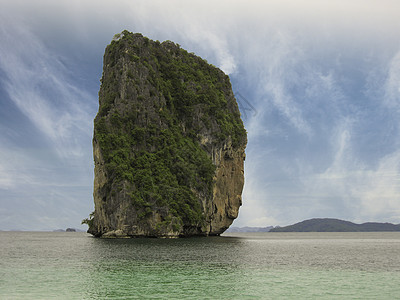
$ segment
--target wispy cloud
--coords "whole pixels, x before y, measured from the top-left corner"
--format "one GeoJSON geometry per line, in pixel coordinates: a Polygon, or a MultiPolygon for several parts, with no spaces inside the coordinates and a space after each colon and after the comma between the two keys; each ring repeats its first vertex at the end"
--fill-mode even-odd
{"type": "Polygon", "coordinates": [[[81,136],[90,137],[91,133],[91,121],[93,112],[89,105],[95,101],[93,96],[71,84],[70,74],[67,68],[60,58],[46,48],[44,44],[22,23],[7,22],[3,18],[0,35],[2,40],[0,48],[0,67],[6,75],[6,79],[2,82],[9,97],[21,111],[43,134],[49,138],[58,154],[62,157],[69,157],[73,155],[82,155],[82,149],[79,140],[81,136]]]}
{"type": "Polygon", "coordinates": [[[285,224],[307,218],[329,216],[363,222],[370,220],[398,222],[399,209],[398,194],[397,150],[399,132],[389,128],[398,127],[399,74],[398,53],[393,57],[361,43],[357,45],[359,52],[354,49],[345,50],[341,44],[336,53],[330,48],[330,42],[317,48],[307,38],[294,36],[292,30],[290,35],[278,34],[278,38],[269,37],[271,43],[264,41],[265,56],[258,54],[257,67],[253,78],[258,84],[257,118],[248,121],[251,152],[247,159],[254,159],[256,163],[247,163],[246,173],[252,182],[245,185],[243,217],[250,221],[252,217],[261,220],[258,212],[268,213],[269,218],[285,224]],[[266,203],[258,208],[256,203],[266,203]],[[381,72],[386,69],[387,75],[381,72]],[[274,111],[279,111],[278,117],[274,111]]]}
{"type": "MultiPolygon", "coordinates": [[[[334,154],[330,165],[322,172],[316,172],[304,166],[300,168],[304,173],[300,175],[302,185],[300,192],[309,198],[309,202],[312,207],[308,217],[321,217],[321,204],[330,210],[332,218],[345,215],[355,221],[364,222],[369,220],[398,222],[400,207],[398,200],[400,196],[400,152],[396,151],[387,155],[380,157],[376,167],[370,165],[357,157],[357,153],[353,149],[352,133],[354,130],[352,121],[346,120],[336,129],[336,133],[332,138],[332,144],[334,148],[334,154]]],[[[303,164],[308,163],[303,160],[303,164]]]]}
{"type": "MultiPolygon", "coordinates": [[[[10,198],[16,203],[35,204],[37,217],[51,217],[41,207],[41,201],[55,204],[72,214],[66,203],[79,203],[75,200],[82,196],[91,205],[90,191],[72,194],[62,183],[68,182],[79,190],[79,182],[90,182],[92,174],[91,141],[92,122],[97,106],[97,91],[86,91],[81,78],[101,75],[86,71],[84,63],[101,65],[102,51],[114,34],[125,29],[142,33],[153,39],[173,40],[229,73],[235,89],[248,99],[258,113],[245,120],[249,136],[246,166],[246,185],[238,225],[271,225],[262,223],[286,224],[309,217],[322,216],[341,217],[359,221],[392,219],[394,223],[399,210],[397,181],[400,139],[399,125],[400,37],[400,2],[396,0],[321,1],[317,0],[292,1],[288,0],[270,0],[262,2],[234,1],[136,1],[122,0],[117,4],[106,1],[58,1],[42,0],[31,2],[3,0],[0,22],[0,52],[1,86],[18,109],[41,134],[35,138],[46,141],[47,152],[43,155],[43,149],[22,149],[10,141],[18,138],[18,134],[2,131],[0,137],[0,187],[3,199],[10,198]],[[70,62],[78,57],[83,67],[70,70],[70,62]],[[21,194],[17,189],[25,182],[26,190],[21,194]],[[97,61],[91,60],[94,55],[100,56],[97,61]],[[52,179],[45,174],[55,174],[52,179]]],[[[43,219],[45,223],[53,220],[43,219]]]]}
{"type": "Polygon", "coordinates": [[[71,72],[68,62],[70,58],[61,56],[50,49],[36,33],[18,16],[10,16],[0,13],[0,67],[4,109],[12,108],[19,110],[18,116],[25,116],[24,125],[19,124],[22,120],[10,118],[1,121],[2,133],[0,137],[0,200],[2,208],[0,228],[9,229],[17,228],[35,230],[49,229],[55,224],[68,216],[61,217],[67,210],[68,205],[74,207],[78,210],[69,216],[72,224],[62,223],[67,226],[78,225],[92,205],[90,199],[92,187],[92,165],[91,146],[92,122],[97,104],[97,96],[82,89],[77,74],[71,72]],[[37,216],[52,216],[53,224],[41,224],[37,216]],[[15,141],[26,136],[28,131],[37,135],[26,141],[15,141]],[[81,197],[88,198],[88,202],[82,202],[81,197]],[[74,191],[81,191],[78,197],[74,191]],[[35,127],[35,131],[28,128],[35,127]]]}
{"type": "Polygon", "coordinates": [[[15,186],[15,181],[14,183],[13,178],[10,177],[10,174],[6,168],[0,164],[0,189],[7,189],[11,188],[15,186]]]}
{"type": "Polygon", "coordinates": [[[388,68],[387,79],[384,87],[385,93],[384,97],[386,106],[387,105],[392,109],[396,109],[397,112],[400,113],[400,50],[393,58],[390,62],[388,68]]]}
{"type": "Polygon", "coordinates": [[[235,72],[236,68],[236,64],[235,59],[231,53],[230,54],[229,45],[224,36],[222,32],[219,35],[207,30],[199,30],[199,27],[192,29],[192,31],[187,31],[185,39],[190,40],[199,44],[207,47],[208,51],[212,50],[218,63],[218,67],[227,74],[229,75],[235,72]]]}

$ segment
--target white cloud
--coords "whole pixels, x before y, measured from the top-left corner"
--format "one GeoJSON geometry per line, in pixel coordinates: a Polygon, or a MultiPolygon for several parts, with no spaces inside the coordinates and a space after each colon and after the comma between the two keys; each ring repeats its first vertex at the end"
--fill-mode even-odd
{"type": "Polygon", "coordinates": [[[367,218],[372,219],[387,220],[398,223],[400,218],[400,205],[399,201],[400,197],[400,151],[396,151],[396,152],[382,158],[377,169],[375,170],[366,170],[361,173],[361,182],[358,187],[355,187],[354,196],[361,200],[360,203],[360,218],[366,219],[367,218]]]}
{"type": "Polygon", "coordinates": [[[11,190],[20,186],[25,186],[32,183],[33,178],[31,178],[32,174],[26,170],[32,167],[31,162],[29,158],[23,155],[21,155],[20,150],[13,147],[6,147],[5,148],[3,144],[0,150],[0,189],[7,190],[11,190]]]}
{"type": "Polygon", "coordinates": [[[400,50],[393,58],[390,62],[388,72],[387,79],[385,85],[385,104],[389,106],[389,108],[396,109],[399,114],[400,112],[400,50]]]}
{"type": "Polygon", "coordinates": [[[9,189],[14,187],[15,186],[15,182],[14,181],[10,176],[9,172],[7,171],[5,167],[0,164],[0,189],[9,189]]]}
{"type": "Polygon", "coordinates": [[[312,172],[304,174],[302,178],[303,190],[310,199],[316,199],[317,203],[313,203],[312,214],[317,214],[321,204],[326,207],[330,207],[334,217],[338,217],[344,214],[348,215],[354,221],[360,222],[373,221],[390,221],[397,223],[400,216],[400,203],[398,200],[400,196],[400,150],[381,158],[376,169],[372,169],[367,165],[355,157],[351,145],[351,126],[345,124],[338,131],[335,139],[336,149],[332,164],[322,173],[314,173],[312,172]],[[324,198],[328,196],[327,200],[334,202],[323,203],[324,198]]]}
{"type": "Polygon", "coordinates": [[[235,60],[233,56],[230,52],[228,43],[224,39],[223,35],[216,35],[211,32],[194,30],[192,35],[190,32],[187,36],[197,43],[203,44],[204,46],[207,45],[208,50],[212,49],[215,54],[217,62],[218,62],[218,67],[227,74],[229,75],[235,72],[236,68],[235,60]]]}
{"type": "MultiPolygon", "coordinates": [[[[114,34],[125,29],[142,33],[152,39],[173,40],[223,69],[236,85],[233,90],[239,90],[258,111],[246,121],[249,137],[246,167],[246,182],[243,205],[238,222],[243,225],[252,224],[262,226],[294,221],[321,213],[362,219],[392,217],[398,214],[397,198],[398,188],[396,184],[399,136],[396,130],[389,131],[383,151],[374,150],[372,162],[368,162],[369,155],[365,155],[368,143],[362,140],[377,126],[375,134],[379,135],[385,131],[369,117],[382,114],[388,128],[398,126],[400,17],[400,2],[396,0],[363,0],[345,1],[314,0],[222,1],[134,1],[124,0],[114,4],[107,1],[57,1],[45,0],[33,1],[3,0],[0,22],[0,67],[6,76],[2,83],[17,106],[48,139],[60,158],[73,158],[76,166],[87,159],[87,167],[92,169],[90,140],[95,109],[86,103],[97,103],[95,93],[90,94],[82,89],[68,67],[68,50],[61,56],[55,49],[74,49],[85,61],[95,54],[83,52],[95,49],[101,65],[101,53],[114,34]]],[[[36,176],[39,163],[31,168],[20,165],[24,178],[15,173],[17,169],[2,159],[0,163],[0,186],[13,191],[15,182],[43,183],[43,175],[36,176]]],[[[39,160],[26,149],[17,158],[27,163],[31,157],[39,160]]],[[[54,180],[48,191],[60,185],[61,180],[54,180]]],[[[370,138],[371,143],[377,144],[378,139],[370,138]]],[[[59,174],[65,171],[61,169],[53,172],[59,174]]]]}
{"type": "MultiPolygon", "coordinates": [[[[264,185],[261,192],[259,184],[263,184],[259,181],[255,180],[245,180],[245,191],[243,195],[243,204],[239,212],[239,218],[235,221],[234,226],[242,227],[247,226],[264,227],[272,225],[279,225],[278,221],[273,217],[278,213],[271,207],[267,207],[265,204],[271,196],[268,190],[268,185],[264,185]]],[[[249,168],[248,163],[246,163],[246,174],[247,178],[254,178],[258,174],[248,174],[257,170],[255,168],[249,168]]]]}
{"type": "Polygon", "coordinates": [[[96,101],[93,96],[69,83],[69,72],[59,57],[47,49],[39,39],[22,24],[8,23],[3,19],[4,24],[0,33],[4,42],[0,46],[0,67],[7,76],[3,83],[10,98],[16,105],[32,122],[38,128],[50,139],[60,156],[65,157],[72,155],[81,155],[82,149],[80,144],[74,140],[78,135],[90,138],[91,132],[92,111],[90,109],[90,103],[96,101]]]}
{"type": "Polygon", "coordinates": [[[258,53],[259,61],[259,79],[258,84],[261,84],[260,88],[263,92],[265,101],[264,105],[273,104],[279,110],[292,126],[294,126],[298,131],[307,135],[311,135],[312,129],[304,118],[301,110],[289,90],[293,87],[297,85],[301,77],[298,66],[302,63],[303,58],[302,49],[295,43],[293,38],[287,32],[279,31],[272,36],[269,41],[262,50],[264,54],[258,53]]]}

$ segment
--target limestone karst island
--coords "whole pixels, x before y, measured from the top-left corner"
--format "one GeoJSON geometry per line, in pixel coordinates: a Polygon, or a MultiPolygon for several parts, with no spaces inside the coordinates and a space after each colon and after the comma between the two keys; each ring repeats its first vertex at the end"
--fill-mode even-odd
{"type": "Polygon", "coordinates": [[[242,202],[241,196],[244,182],[244,163],[247,138],[228,75],[196,55],[189,53],[171,41],[153,41],[141,35],[125,31],[115,37],[105,50],[103,72],[99,94],[99,110],[94,122],[93,146],[95,167],[94,192],[95,210],[86,222],[89,226],[88,232],[98,237],[180,237],[218,235],[225,231],[237,216],[242,202]]]}

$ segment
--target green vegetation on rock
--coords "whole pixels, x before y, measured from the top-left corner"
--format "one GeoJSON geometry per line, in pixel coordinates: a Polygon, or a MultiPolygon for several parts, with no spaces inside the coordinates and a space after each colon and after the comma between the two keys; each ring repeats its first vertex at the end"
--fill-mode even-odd
{"type": "Polygon", "coordinates": [[[246,134],[237,105],[232,93],[228,76],[202,59],[182,49],[177,45],[169,41],[163,43],[151,41],[139,34],[133,34],[125,31],[112,41],[106,50],[104,58],[104,69],[99,97],[100,107],[94,123],[94,146],[99,148],[102,156],[101,160],[108,180],[101,188],[104,201],[112,201],[121,195],[128,197],[138,220],[144,220],[154,217],[156,211],[163,219],[158,225],[158,229],[173,227],[174,231],[196,230],[205,224],[203,200],[211,200],[216,167],[210,155],[213,147],[221,147],[230,140],[233,148],[244,147],[246,143],[246,134]]]}

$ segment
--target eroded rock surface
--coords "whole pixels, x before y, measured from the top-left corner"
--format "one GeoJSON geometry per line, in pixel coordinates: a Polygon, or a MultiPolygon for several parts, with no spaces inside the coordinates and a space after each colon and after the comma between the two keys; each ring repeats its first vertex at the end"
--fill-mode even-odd
{"type": "Polygon", "coordinates": [[[95,210],[92,218],[89,222],[89,232],[98,237],[171,237],[201,235],[217,235],[226,230],[238,215],[244,181],[244,167],[246,134],[228,76],[199,57],[184,50],[180,46],[169,41],[164,42],[152,41],[140,34],[133,34],[125,31],[115,37],[105,50],[102,82],[99,94],[99,111],[94,122],[93,146],[95,166],[94,194],[95,210]]]}

